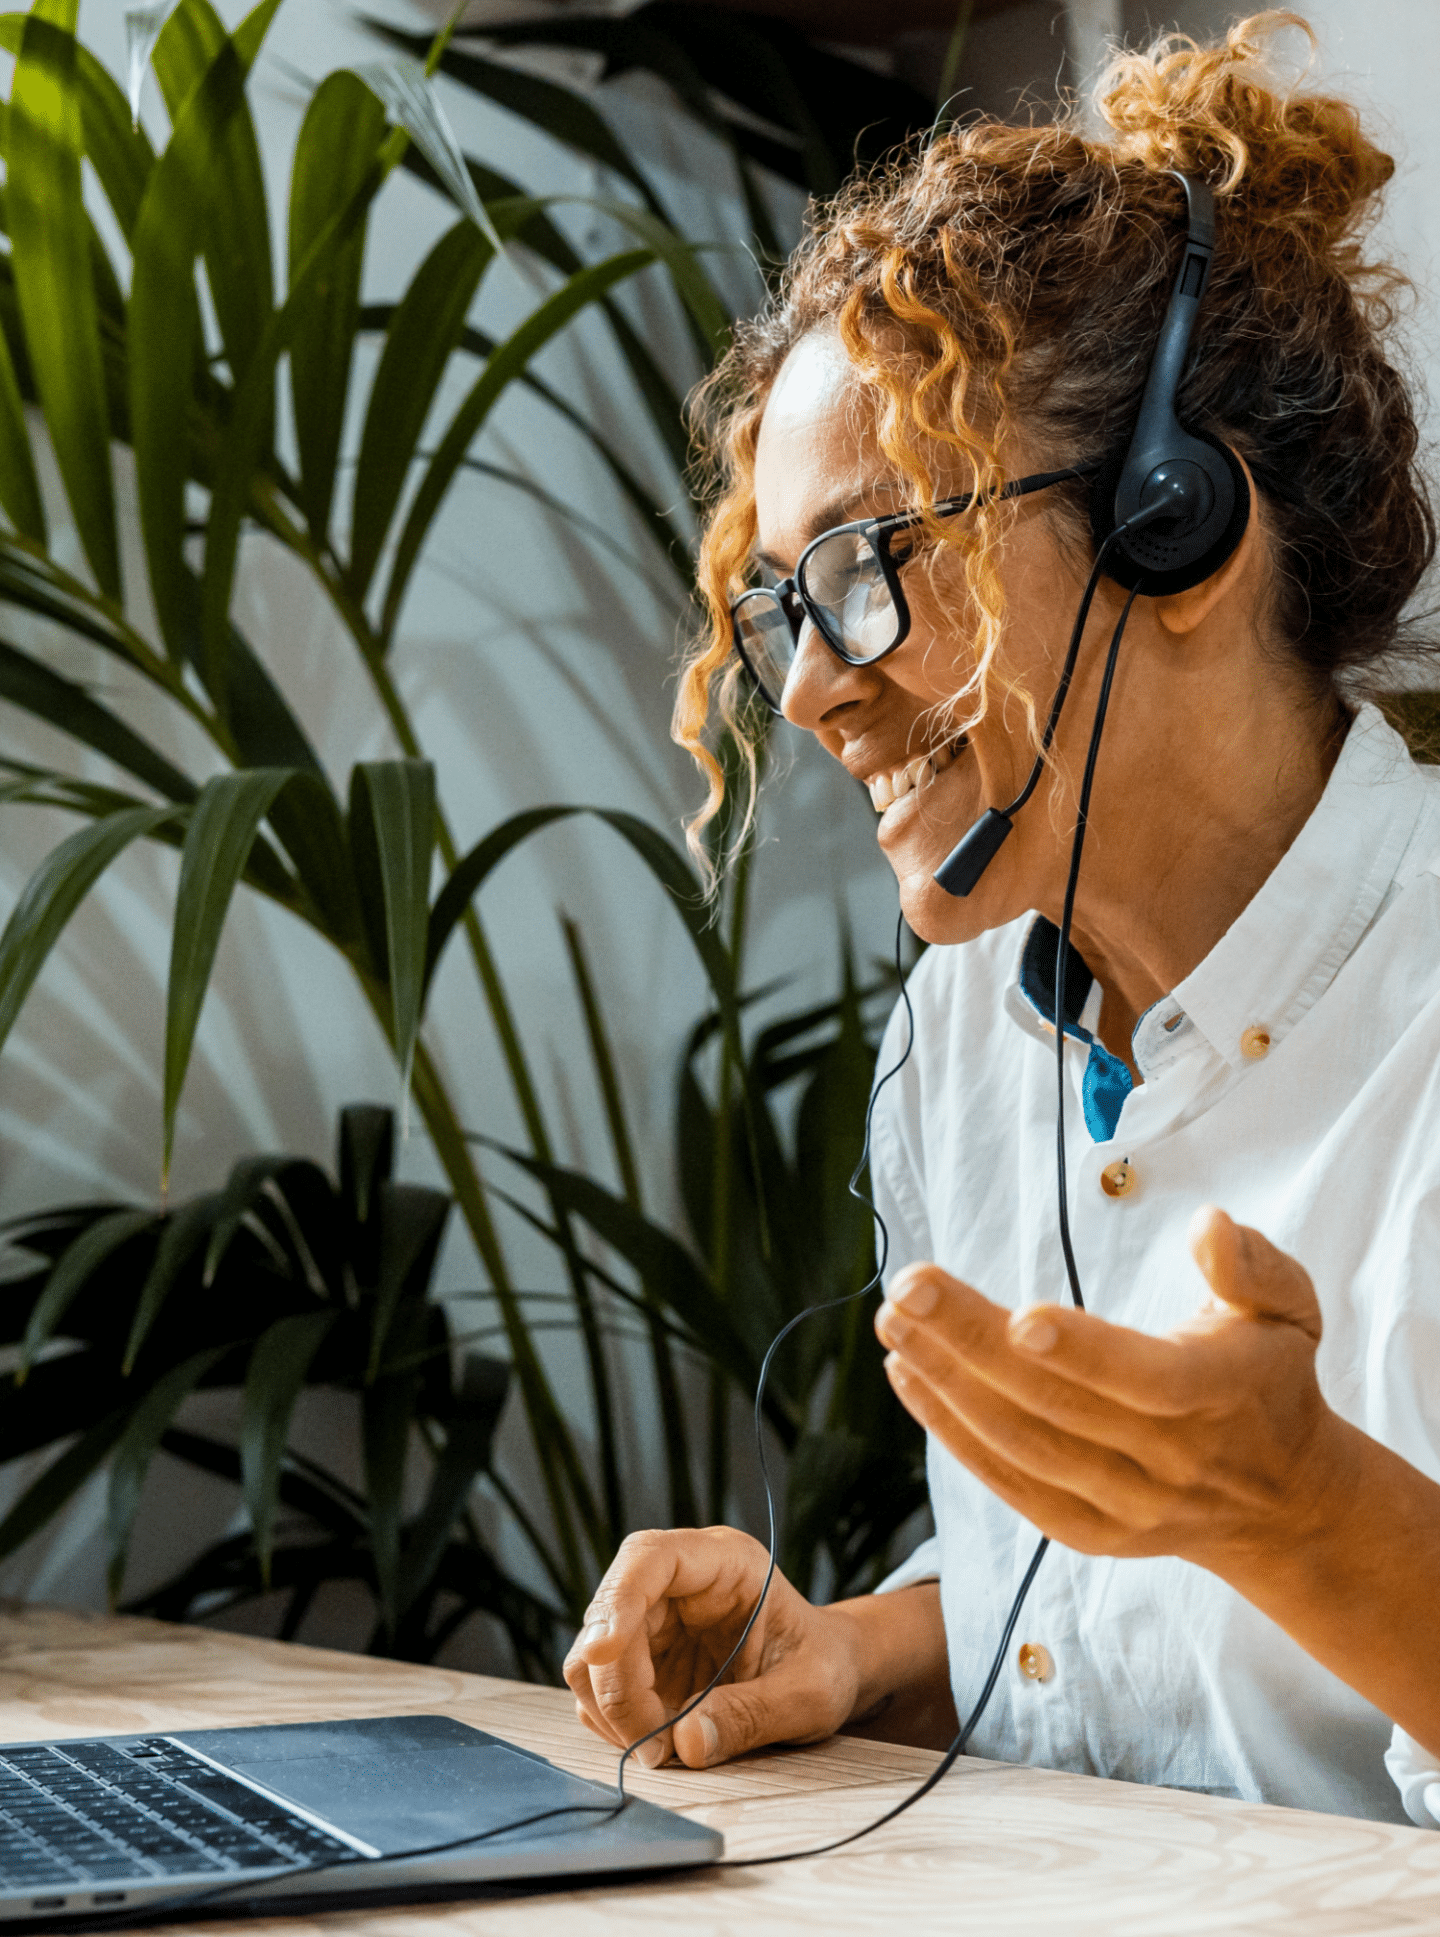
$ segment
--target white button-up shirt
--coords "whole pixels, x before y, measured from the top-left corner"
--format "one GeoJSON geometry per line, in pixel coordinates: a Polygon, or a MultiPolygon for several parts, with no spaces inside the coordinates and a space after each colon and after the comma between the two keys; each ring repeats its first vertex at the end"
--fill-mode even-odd
{"type": "MultiPolygon", "coordinates": [[[[1356,717],[1318,807],[1260,891],[1195,971],[1139,1020],[1132,1045],[1141,1085],[1091,1040],[1102,994],[1079,961],[1067,974],[1068,1157],[1072,1239],[1088,1307],[1111,1321],[1160,1335],[1194,1312],[1206,1289],[1185,1241],[1194,1208],[1211,1200],[1300,1260],[1314,1280],[1325,1322],[1317,1375],[1330,1407],[1440,1482],[1440,772],[1418,767],[1380,714],[1367,706],[1356,717]]],[[[1095,1559],[1052,1545],[1031,1588],[1002,1676],[970,1746],[977,1755],[1387,1820],[1440,1823],[1440,1775],[1431,1758],[1215,1575],[1179,1559],[1095,1559]],[[1049,1654],[1043,1681],[1021,1672],[1022,1644],[1049,1654]]],[[[1068,1299],[1056,1212],[1054,1036],[1035,1004],[1035,964],[1053,960],[1054,930],[1029,918],[958,947],[932,947],[913,974],[914,1053],[877,1101],[871,1162],[876,1201],[890,1234],[889,1272],[930,1259],[1007,1308],[1068,1299]]],[[[957,1710],[971,1709],[1037,1535],[932,1439],[928,1473],[937,1532],[885,1586],[938,1576],[957,1710]]],[[[904,1046],[905,1018],[896,1010],[877,1067],[888,1069],[904,1046]]]]}

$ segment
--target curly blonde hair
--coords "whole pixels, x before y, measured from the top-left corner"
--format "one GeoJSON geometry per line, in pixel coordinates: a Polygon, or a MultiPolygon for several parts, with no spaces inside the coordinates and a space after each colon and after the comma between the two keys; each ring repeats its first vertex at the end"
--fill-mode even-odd
{"type": "MultiPolygon", "coordinates": [[[[1272,11],[1241,22],[1213,47],[1177,35],[1115,58],[1098,90],[1107,135],[1087,138],[1073,109],[1032,127],[983,119],[952,129],[818,206],[770,304],[749,323],[692,403],[708,499],[698,575],[709,626],[683,664],[672,729],[708,781],[708,798],[686,831],[703,866],[702,831],[722,806],[725,782],[711,743],[718,719],[730,727],[750,765],[743,828],[755,811],[754,729],[732,644],[729,602],[745,586],[757,533],[753,478],[759,427],[770,390],[790,349],[816,327],[836,330],[888,466],[937,547],[960,552],[974,631],[973,665],[950,702],[957,732],[981,717],[998,674],[1004,612],[995,553],[1012,509],[992,497],[1005,475],[999,452],[1017,427],[1050,468],[1103,457],[1122,445],[1135,418],[1185,229],[1183,189],[1168,170],[1204,177],[1217,197],[1217,255],[1178,403],[1183,421],[1227,441],[1247,459],[1267,505],[1275,629],[1317,688],[1393,650],[1402,611],[1434,554],[1435,522],[1417,463],[1418,435],[1410,387],[1386,354],[1401,277],[1364,257],[1364,235],[1394,164],[1364,134],[1353,106],[1277,80],[1272,41],[1287,26],[1315,39],[1298,14],[1272,11]],[[963,530],[930,517],[938,488],[992,496],[963,530]]],[[[1089,547],[1084,485],[1057,492],[1069,530],[1089,547]]],[[[1022,691],[1033,736],[1036,709],[1022,691]]]]}

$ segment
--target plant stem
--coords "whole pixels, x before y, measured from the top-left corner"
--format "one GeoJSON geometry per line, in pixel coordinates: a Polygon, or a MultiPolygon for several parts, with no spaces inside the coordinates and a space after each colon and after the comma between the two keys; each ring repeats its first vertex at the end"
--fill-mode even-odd
{"type": "MultiPolygon", "coordinates": [[[[592,1556],[603,1567],[625,1532],[612,1402],[603,1338],[569,1213],[551,1201],[585,1347],[605,1484],[606,1512],[603,1522],[561,1416],[556,1409],[554,1427],[566,1439],[566,1470],[574,1475],[575,1503],[592,1556]]],[[[362,607],[349,590],[336,560],[316,546],[306,531],[286,513],[272,480],[257,479],[253,495],[256,510],[274,537],[300,556],[321,583],[356,646],[403,753],[410,758],[423,758],[423,751],[381,645],[362,607]]],[[[542,1162],[553,1163],[552,1146],[504,986],[474,903],[466,909],[463,926],[534,1155],[542,1162]]],[[[461,857],[443,808],[437,808],[437,841],[444,866],[451,871],[461,857]]]]}
{"type": "Polygon", "coordinates": [[[568,1585],[561,1588],[568,1606],[584,1605],[586,1578],[571,1516],[571,1499],[583,1500],[589,1491],[568,1432],[508,1276],[490,1216],[483,1185],[452,1104],[424,1043],[416,1042],[411,1088],[491,1280],[505,1327],[564,1560],[563,1573],[568,1585]]]}
{"type": "MultiPolygon", "coordinates": [[[[591,977],[580,931],[576,924],[562,915],[561,924],[581,1005],[616,1162],[626,1202],[637,1215],[643,1215],[640,1184],[618,1076],[600,1002],[591,977]]],[[[646,1315],[657,1396],[665,1441],[670,1487],[671,1525],[680,1527],[698,1523],[682,1401],[662,1309],[649,1282],[642,1277],[641,1294],[646,1315]]]]}

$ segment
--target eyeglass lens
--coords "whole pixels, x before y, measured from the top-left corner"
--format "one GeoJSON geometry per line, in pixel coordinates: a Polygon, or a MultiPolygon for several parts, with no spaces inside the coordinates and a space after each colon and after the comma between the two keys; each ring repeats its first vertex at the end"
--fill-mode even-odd
{"type": "MultiPolygon", "coordinates": [[[[874,547],[863,533],[839,531],[824,538],[804,560],[801,587],[829,642],[857,663],[881,656],[895,643],[901,622],[874,547]]],[[[742,655],[768,703],[777,710],[797,649],[797,635],[789,615],[772,589],[757,589],[736,601],[734,616],[742,655]]]]}
{"type": "Polygon", "coordinates": [[[878,557],[868,537],[862,532],[841,530],[827,536],[804,560],[800,588],[808,604],[818,612],[822,630],[853,660],[869,660],[888,650],[898,636],[898,615],[878,557]]]}
{"type": "Polygon", "coordinates": [[[737,638],[744,662],[767,704],[778,713],[785,683],[795,656],[796,644],[795,633],[789,616],[774,593],[767,589],[753,591],[742,596],[733,607],[737,638]]]}

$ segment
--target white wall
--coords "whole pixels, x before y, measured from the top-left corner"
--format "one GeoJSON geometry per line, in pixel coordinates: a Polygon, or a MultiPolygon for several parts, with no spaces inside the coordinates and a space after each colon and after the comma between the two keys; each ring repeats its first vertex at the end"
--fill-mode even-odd
{"type": "MultiPolygon", "coordinates": [[[[1375,258],[1393,262],[1414,281],[1414,301],[1407,305],[1400,341],[1404,363],[1420,393],[1427,446],[1436,438],[1434,400],[1440,393],[1440,199],[1435,191],[1440,172],[1440,132],[1433,103],[1440,78],[1440,6],[1433,0],[1371,0],[1363,7],[1350,0],[1300,0],[1294,9],[1310,22],[1318,43],[1304,85],[1330,89],[1358,106],[1366,133],[1396,160],[1396,174],[1384,196],[1384,212],[1369,249],[1375,258]]],[[[1234,22],[1260,10],[1220,0],[1124,0],[1124,23],[1127,40],[1141,45],[1155,32],[1177,28],[1202,40],[1224,33],[1234,22]]],[[[1306,53],[1301,36],[1288,36],[1299,63],[1306,53]]]]}

